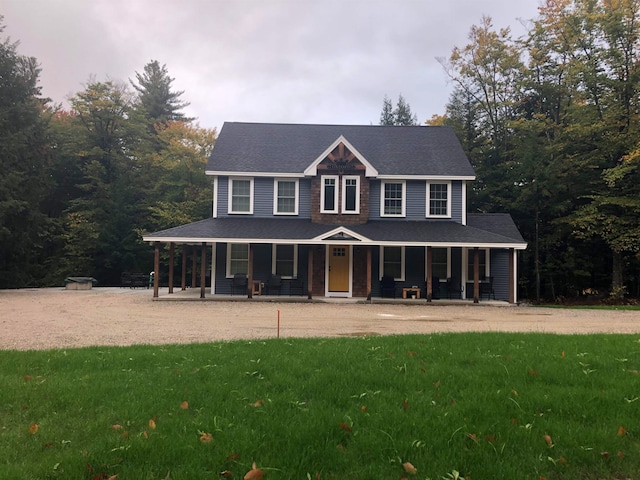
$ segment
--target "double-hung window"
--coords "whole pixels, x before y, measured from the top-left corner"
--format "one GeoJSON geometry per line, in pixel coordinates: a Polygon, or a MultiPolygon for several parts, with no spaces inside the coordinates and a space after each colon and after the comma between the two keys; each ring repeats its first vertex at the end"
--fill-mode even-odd
{"type": "Polygon", "coordinates": [[[449,252],[449,248],[435,248],[435,247],[431,249],[432,255],[432,276],[437,277],[442,281],[446,280],[450,276],[448,266],[449,252]]]}
{"type": "Polygon", "coordinates": [[[274,182],[274,215],[298,215],[298,202],[299,184],[297,179],[292,180],[286,179],[276,179],[274,182]]]}
{"type": "Polygon", "coordinates": [[[344,176],[342,179],[342,213],[349,214],[359,214],[360,198],[360,191],[359,176],[344,176]]]}
{"type": "Polygon", "coordinates": [[[381,182],[381,216],[386,217],[404,217],[406,213],[405,208],[405,196],[406,186],[405,182],[381,182]]]}
{"type": "Polygon", "coordinates": [[[234,214],[253,214],[253,178],[229,178],[229,213],[234,214]]]}
{"type": "Polygon", "coordinates": [[[293,278],[297,276],[297,245],[273,245],[272,266],[272,272],[277,275],[279,275],[283,278],[293,278]]]}
{"type": "Polygon", "coordinates": [[[321,213],[338,213],[338,188],[339,176],[322,176],[321,179],[322,184],[321,189],[321,213]]]}
{"type": "Polygon", "coordinates": [[[451,203],[450,199],[451,195],[451,183],[427,183],[427,217],[451,217],[451,203]]]}
{"type": "Polygon", "coordinates": [[[238,273],[248,274],[249,256],[249,244],[228,244],[227,253],[227,277],[231,277],[238,273]]]}
{"type": "MultiPolygon", "coordinates": [[[[488,262],[489,254],[489,249],[478,248],[479,258],[479,280],[484,280],[489,274],[489,266],[488,262]]],[[[467,256],[467,281],[474,281],[474,265],[475,249],[469,248],[467,256]]]]}
{"type": "Polygon", "coordinates": [[[385,246],[380,249],[381,255],[380,263],[381,267],[381,271],[380,273],[381,277],[386,275],[393,276],[394,280],[402,281],[404,280],[405,268],[404,264],[405,252],[404,247],[398,246],[385,246]]]}

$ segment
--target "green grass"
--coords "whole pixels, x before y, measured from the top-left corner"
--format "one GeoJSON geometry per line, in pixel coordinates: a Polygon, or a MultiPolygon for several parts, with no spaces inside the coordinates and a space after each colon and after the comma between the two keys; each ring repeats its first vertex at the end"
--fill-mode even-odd
{"type": "Polygon", "coordinates": [[[235,479],[242,479],[254,461],[268,479],[348,479],[453,478],[457,472],[472,479],[607,479],[640,478],[640,337],[636,335],[558,336],[554,335],[484,333],[330,339],[295,339],[172,346],[146,346],[0,353],[0,479],[105,479],[117,474],[119,479],[216,479],[224,470],[235,479]],[[402,464],[409,461],[419,471],[414,477],[405,473],[402,464]],[[209,443],[200,440],[203,433],[212,435],[209,443]]]}

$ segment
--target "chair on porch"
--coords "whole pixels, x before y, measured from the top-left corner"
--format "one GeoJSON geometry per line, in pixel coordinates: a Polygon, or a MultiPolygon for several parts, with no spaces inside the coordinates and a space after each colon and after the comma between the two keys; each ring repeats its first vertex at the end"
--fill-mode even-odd
{"type": "Polygon", "coordinates": [[[303,295],[306,293],[304,289],[304,282],[302,278],[294,278],[290,280],[289,285],[289,295],[303,295]]]}
{"type": "Polygon", "coordinates": [[[277,292],[277,295],[280,295],[282,286],[282,280],[281,275],[273,274],[265,284],[265,287],[267,295],[272,295],[274,291],[277,292]]]}
{"type": "Polygon", "coordinates": [[[247,292],[248,279],[246,274],[238,273],[234,275],[232,281],[231,294],[233,295],[235,293],[236,289],[240,289],[242,294],[246,294],[247,292]]]}
{"type": "Polygon", "coordinates": [[[492,275],[480,283],[479,288],[479,295],[481,300],[485,294],[487,296],[487,300],[490,300],[492,296],[495,301],[495,295],[493,287],[493,281],[494,279],[492,275]]]}
{"type": "Polygon", "coordinates": [[[462,288],[459,280],[453,277],[449,277],[446,281],[448,299],[460,299],[462,294],[462,288]]]}
{"type": "Polygon", "coordinates": [[[394,277],[390,275],[384,275],[381,280],[380,284],[381,290],[381,297],[390,296],[393,298],[397,297],[396,296],[396,283],[394,277]]]}
{"type": "MultiPolygon", "coordinates": [[[[440,297],[441,290],[440,289],[440,281],[439,277],[433,275],[432,280],[432,298],[435,299],[439,299],[440,297]]],[[[426,291],[427,287],[425,286],[425,294],[427,293],[426,291]]],[[[425,279],[425,285],[428,283],[425,279]]]]}

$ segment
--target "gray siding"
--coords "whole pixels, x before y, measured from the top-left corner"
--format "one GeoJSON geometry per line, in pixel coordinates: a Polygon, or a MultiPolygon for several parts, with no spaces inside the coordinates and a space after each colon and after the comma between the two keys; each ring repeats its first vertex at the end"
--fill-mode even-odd
{"type": "Polygon", "coordinates": [[[299,179],[299,199],[298,218],[311,218],[311,179],[305,179],[299,179]]]}
{"type": "Polygon", "coordinates": [[[493,287],[496,300],[509,301],[509,250],[503,249],[491,249],[490,268],[490,274],[494,279],[493,287]]]}

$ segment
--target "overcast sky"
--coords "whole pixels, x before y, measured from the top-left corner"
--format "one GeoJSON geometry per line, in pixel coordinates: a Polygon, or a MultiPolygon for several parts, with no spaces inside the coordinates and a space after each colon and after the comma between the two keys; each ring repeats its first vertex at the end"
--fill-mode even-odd
{"type": "Polygon", "coordinates": [[[479,24],[483,15],[491,16],[496,28],[510,27],[516,37],[524,33],[523,23],[537,16],[538,0],[0,0],[0,15],[4,15],[5,35],[19,41],[18,53],[38,58],[42,71],[40,79],[43,95],[62,104],[91,78],[129,81],[152,59],[166,65],[176,90],[185,90],[182,99],[192,104],[184,111],[197,118],[202,127],[219,129],[225,121],[350,124],[377,124],[385,94],[395,103],[401,93],[421,123],[435,114],[442,114],[452,87],[436,58],[449,56],[454,46],[466,46],[471,25],[479,24]]]}

